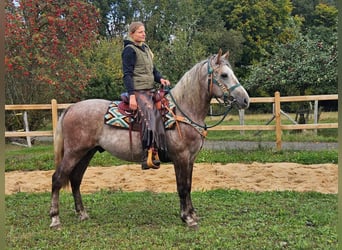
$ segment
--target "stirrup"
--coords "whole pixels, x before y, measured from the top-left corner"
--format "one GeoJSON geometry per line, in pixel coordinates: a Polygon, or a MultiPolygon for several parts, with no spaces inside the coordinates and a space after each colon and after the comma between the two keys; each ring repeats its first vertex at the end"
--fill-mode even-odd
{"type": "Polygon", "coordinates": [[[158,150],[153,149],[153,164],[159,166],[161,163],[158,153],[158,150]]]}
{"type": "MultiPolygon", "coordinates": [[[[158,162],[152,159],[153,155],[153,150],[151,147],[148,151],[147,161],[146,162],[146,167],[144,163],[142,164],[142,168],[145,169],[151,168],[155,169],[159,169],[160,167],[160,160],[158,165],[158,162]]],[[[159,157],[158,158],[159,160],[159,157]]]]}

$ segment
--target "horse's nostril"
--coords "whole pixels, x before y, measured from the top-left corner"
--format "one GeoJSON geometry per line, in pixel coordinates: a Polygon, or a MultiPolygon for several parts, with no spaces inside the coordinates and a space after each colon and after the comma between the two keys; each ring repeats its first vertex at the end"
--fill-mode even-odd
{"type": "Polygon", "coordinates": [[[249,106],[249,99],[247,98],[244,99],[245,108],[248,108],[249,106]]]}

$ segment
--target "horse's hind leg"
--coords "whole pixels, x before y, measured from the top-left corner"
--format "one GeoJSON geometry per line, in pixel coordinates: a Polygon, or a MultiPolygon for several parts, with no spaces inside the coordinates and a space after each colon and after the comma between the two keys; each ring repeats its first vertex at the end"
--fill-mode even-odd
{"type": "Polygon", "coordinates": [[[82,199],[80,191],[80,187],[83,177],[84,174],[87,168],[90,161],[96,152],[98,150],[94,149],[90,151],[78,162],[78,163],[71,173],[69,178],[70,180],[73,195],[74,199],[75,207],[76,212],[79,214],[81,220],[84,220],[89,218],[89,217],[83,205],[82,199]]]}
{"type": "MultiPolygon", "coordinates": [[[[82,160],[79,156],[75,156],[78,154],[65,154],[61,162],[57,167],[52,177],[51,205],[49,213],[52,221],[51,220],[50,228],[59,228],[61,224],[59,216],[59,193],[61,188],[67,185],[70,179],[71,173],[75,171],[75,167],[79,166],[79,164],[82,160]]],[[[82,179],[83,174],[86,168],[85,166],[82,174],[80,178],[82,179]]],[[[74,187],[78,185],[72,184],[74,187]]]]}
{"type": "Polygon", "coordinates": [[[50,225],[50,228],[58,228],[60,227],[59,210],[59,192],[62,187],[67,180],[67,177],[60,178],[58,177],[59,175],[58,170],[56,170],[52,177],[52,187],[51,204],[50,211],[49,213],[52,221],[50,225]]]}
{"type": "Polygon", "coordinates": [[[64,155],[63,159],[60,164],[57,168],[52,177],[51,205],[49,213],[52,221],[50,225],[50,228],[59,228],[60,226],[59,211],[59,194],[60,190],[62,187],[67,185],[69,180],[69,175],[75,163],[67,157],[64,155]]]}

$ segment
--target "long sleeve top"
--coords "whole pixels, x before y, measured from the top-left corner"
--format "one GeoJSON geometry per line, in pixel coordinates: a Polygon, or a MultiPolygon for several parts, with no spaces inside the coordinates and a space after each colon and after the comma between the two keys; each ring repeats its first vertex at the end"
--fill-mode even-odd
{"type": "MultiPolygon", "coordinates": [[[[133,41],[128,40],[124,40],[124,48],[122,54],[123,79],[125,87],[129,95],[133,94],[135,89],[134,88],[133,73],[137,58],[136,53],[132,47],[126,45],[132,44],[138,48],[144,51],[149,48],[144,44],[141,46],[134,45],[133,41]]],[[[153,71],[154,81],[160,84],[160,80],[162,77],[160,73],[156,68],[157,67],[153,66],[153,71]]]]}

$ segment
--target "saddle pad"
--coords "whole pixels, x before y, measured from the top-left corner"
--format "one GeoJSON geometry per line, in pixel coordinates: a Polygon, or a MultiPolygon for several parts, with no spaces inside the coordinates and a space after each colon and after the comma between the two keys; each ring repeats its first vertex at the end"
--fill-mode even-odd
{"type": "MultiPolygon", "coordinates": [[[[119,111],[119,105],[121,101],[112,101],[108,107],[107,111],[104,117],[104,123],[111,126],[123,128],[127,128],[128,130],[130,123],[134,123],[134,119],[129,116],[129,114],[125,115],[120,109],[119,111]]],[[[172,114],[165,109],[162,113],[164,114],[163,117],[164,125],[166,129],[172,129],[176,121],[172,114]]],[[[169,104],[169,108],[170,110],[174,110],[175,109],[175,105],[171,99],[167,94],[164,98],[167,98],[169,104]]]]}
{"type": "Polygon", "coordinates": [[[121,101],[112,101],[108,107],[107,111],[104,117],[105,121],[105,124],[112,126],[125,128],[129,128],[129,124],[130,124],[132,118],[120,112],[118,107],[120,102],[121,101]]]}
{"type": "MultiPolygon", "coordinates": [[[[170,129],[173,128],[176,122],[176,120],[172,113],[169,112],[169,111],[164,108],[166,112],[164,116],[163,117],[164,121],[164,125],[166,129],[170,129]]],[[[169,94],[168,94],[163,97],[167,99],[167,101],[169,110],[172,110],[173,114],[175,112],[175,108],[176,106],[169,94]]]]}

